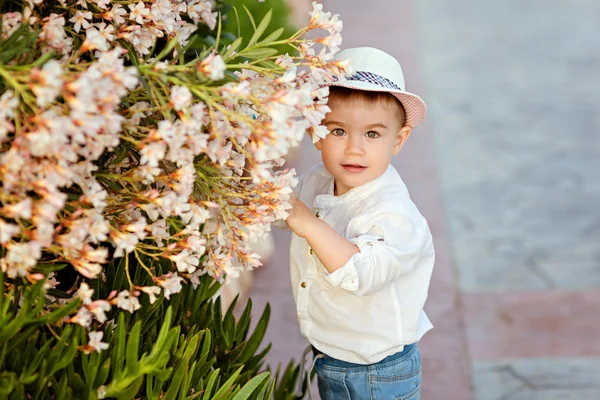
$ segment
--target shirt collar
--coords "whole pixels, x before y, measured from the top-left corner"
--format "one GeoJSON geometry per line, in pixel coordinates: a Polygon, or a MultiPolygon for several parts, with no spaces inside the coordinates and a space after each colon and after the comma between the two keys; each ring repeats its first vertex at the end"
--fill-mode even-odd
{"type": "Polygon", "coordinates": [[[331,207],[348,202],[357,202],[363,200],[376,192],[385,185],[386,182],[390,182],[393,176],[396,171],[390,164],[385,172],[379,177],[363,185],[351,189],[342,195],[338,196],[334,196],[334,177],[325,170],[324,172],[328,178],[329,182],[326,193],[318,195],[314,198],[313,205],[314,208],[322,209],[331,207]]]}

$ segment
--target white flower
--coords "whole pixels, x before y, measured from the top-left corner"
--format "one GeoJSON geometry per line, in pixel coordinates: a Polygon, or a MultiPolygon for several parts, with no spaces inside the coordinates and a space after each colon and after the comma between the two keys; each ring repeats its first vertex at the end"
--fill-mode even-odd
{"type": "Polygon", "coordinates": [[[178,111],[188,107],[192,99],[192,95],[189,89],[185,86],[174,86],[171,91],[170,99],[173,106],[178,111]]]}
{"type": "Polygon", "coordinates": [[[144,22],[144,17],[149,15],[150,11],[150,9],[146,8],[144,2],[141,1],[136,4],[138,5],[129,4],[128,6],[131,10],[129,18],[130,20],[134,20],[139,24],[143,24],[144,22]]]}
{"type": "Polygon", "coordinates": [[[10,205],[5,205],[2,209],[3,213],[10,218],[15,218],[30,219],[32,216],[32,199],[28,197],[18,203],[10,205]]]}
{"type": "Polygon", "coordinates": [[[320,139],[324,139],[329,133],[329,129],[326,126],[320,125],[316,126],[314,126],[312,130],[312,142],[315,143],[319,141],[320,139]]]}
{"type": "Polygon", "coordinates": [[[187,224],[189,229],[196,229],[208,219],[211,215],[210,211],[196,204],[190,204],[190,210],[182,215],[183,221],[187,224]]]}
{"type": "Polygon", "coordinates": [[[177,276],[177,273],[168,272],[169,273],[158,278],[156,280],[160,286],[164,289],[164,295],[166,299],[169,299],[171,294],[177,293],[181,291],[182,287],[181,282],[185,280],[181,277],[177,276]]]}
{"type": "Polygon", "coordinates": [[[187,239],[187,244],[191,250],[200,256],[204,254],[206,250],[206,240],[204,237],[200,236],[200,232],[194,231],[187,239]]]}
{"type": "Polygon", "coordinates": [[[75,316],[69,319],[68,322],[72,323],[76,323],[84,327],[89,327],[92,321],[92,317],[93,315],[87,308],[83,307],[81,307],[75,316]]]}
{"type": "Polygon", "coordinates": [[[20,233],[20,228],[18,225],[7,223],[4,220],[0,219],[0,245],[4,245],[16,235],[20,233]]]}
{"type": "Polygon", "coordinates": [[[106,240],[110,229],[110,224],[104,218],[101,213],[95,213],[90,217],[92,221],[91,226],[89,230],[89,236],[92,243],[97,243],[106,240]]]}
{"type": "Polygon", "coordinates": [[[106,260],[108,252],[106,248],[100,248],[94,249],[88,245],[79,252],[79,254],[75,254],[70,260],[73,267],[84,276],[91,279],[96,278],[102,271],[102,267],[100,264],[108,262],[106,260]]]}
{"type": "Polygon", "coordinates": [[[95,317],[100,323],[104,323],[107,318],[105,313],[111,309],[111,306],[109,302],[105,300],[96,300],[87,305],[87,308],[93,313],[95,317]]]}
{"type": "Polygon", "coordinates": [[[106,9],[106,7],[110,4],[110,0],[92,0],[98,7],[102,9],[106,9]]]}
{"type": "Polygon", "coordinates": [[[187,249],[175,255],[171,255],[169,258],[176,263],[177,268],[179,272],[184,272],[193,273],[199,265],[199,259],[198,255],[190,254],[187,249]]]}
{"type": "Polygon", "coordinates": [[[18,98],[14,94],[13,90],[6,90],[0,97],[0,115],[9,117],[10,118],[14,118],[15,114],[14,113],[15,108],[18,106],[19,102],[18,98]]]}
{"type": "Polygon", "coordinates": [[[130,292],[126,290],[119,292],[117,299],[117,306],[122,309],[126,310],[132,313],[142,307],[141,306],[137,297],[131,296],[130,292]]]}
{"type": "Polygon", "coordinates": [[[139,167],[134,171],[135,176],[143,179],[143,183],[149,184],[155,181],[155,177],[159,175],[163,171],[157,167],[153,167],[149,165],[143,165],[139,167]]]}
{"type": "Polygon", "coordinates": [[[54,272],[51,272],[48,276],[46,281],[43,286],[43,289],[46,290],[53,288],[57,288],[55,287],[61,282],[58,282],[54,276],[54,272]]]}
{"type": "Polygon", "coordinates": [[[150,304],[152,304],[157,300],[157,296],[160,295],[161,289],[160,287],[156,286],[148,286],[140,288],[140,290],[147,294],[148,294],[149,298],[150,304]]]}
{"type": "Polygon", "coordinates": [[[86,38],[84,42],[81,47],[82,51],[87,50],[92,50],[96,49],[105,52],[109,50],[109,44],[105,36],[102,35],[99,30],[94,27],[89,27],[91,28],[86,29],[86,38]]]}
{"type": "Polygon", "coordinates": [[[108,349],[109,345],[109,344],[101,341],[103,337],[104,332],[102,332],[93,331],[88,334],[90,339],[88,345],[98,352],[98,353],[102,350],[108,349]]]}
{"type": "Polygon", "coordinates": [[[36,97],[36,102],[38,106],[43,107],[54,101],[62,89],[63,81],[62,77],[63,73],[61,64],[56,60],[49,60],[40,71],[36,69],[32,70],[32,79],[40,83],[40,84],[34,84],[32,89],[36,97]]]}
{"type": "Polygon", "coordinates": [[[119,4],[114,4],[111,9],[103,14],[103,18],[110,21],[113,21],[118,28],[121,25],[127,21],[122,17],[127,15],[127,11],[119,4]]]}
{"type": "Polygon", "coordinates": [[[85,196],[86,200],[92,204],[97,211],[101,212],[107,205],[106,200],[108,194],[100,184],[96,180],[90,181],[88,179],[87,185],[84,189],[85,196]]]}
{"type": "Polygon", "coordinates": [[[23,18],[22,14],[18,12],[11,12],[2,14],[2,38],[7,38],[13,34],[19,27],[23,18]]]}
{"type": "Polygon", "coordinates": [[[97,394],[99,399],[104,399],[106,395],[106,387],[104,386],[100,386],[97,390],[97,394]]]}
{"type": "Polygon", "coordinates": [[[140,218],[134,223],[129,224],[122,227],[123,229],[132,233],[140,240],[143,240],[146,236],[146,232],[145,232],[147,225],[145,218],[140,218]]]}
{"type": "Polygon", "coordinates": [[[112,234],[112,238],[116,246],[114,257],[122,257],[125,253],[129,253],[133,251],[139,240],[137,235],[130,233],[119,232],[112,234]]]}
{"type": "Polygon", "coordinates": [[[210,79],[214,81],[219,80],[224,78],[225,74],[226,66],[221,56],[214,53],[212,53],[201,62],[198,67],[198,70],[208,75],[210,79]]]}
{"type": "Polygon", "coordinates": [[[99,31],[101,36],[105,38],[107,42],[111,43],[114,39],[114,33],[115,29],[113,25],[107,24],[104,22],[95,24],[94,25],[99,31]]]}
{"type": "Polygon", "coordinates": [[[164,240],[170,237],[170,234],[167,227],[167,223],[165,219],[160,219],[150,225],[151,235],[155,240],[158,246],[159,247],[163,247],[163,240],[164,240]]]}
{"type": "Polygon", "coordinates": [[[147,164],[151,167],[157,167],[160,161],[165,157],[166,151],[166,144],[161,141],[159,142],[153,142],[144,146],[140,152],[141,157],[139,162],[143,165],[147,164]]]}
{"type": "Polygon", "coordinates": [[[87,283],[83,282],[80,286],[76,294],[82,301],[82,303],[86,305],[91,303],[92,301],[92,296],[94,292],[94,289],[89,288],[89,286],[87,283]]]}
{"type": "Polygon", "coordinates": [[[82,12],[78,10],[75,14],[69,21],[74,23],[73,29],[78,33],[83,26],[83,29],[87,29],[90,25],[89,20],[93,19],[92,18],[92,14],[90,11],[82,12]]]}
{"type": "Polygon", "coordinates": [[[9,278],[14,278],[17,276],[26,276],[30,268],[34,267],[41,257],[41,247],[39,243],[34,241],[23,243],[9,243],[6,247],[8,250],[4,258],[0,259],[0,266],[3,272],[7,274],[9,278]]]}

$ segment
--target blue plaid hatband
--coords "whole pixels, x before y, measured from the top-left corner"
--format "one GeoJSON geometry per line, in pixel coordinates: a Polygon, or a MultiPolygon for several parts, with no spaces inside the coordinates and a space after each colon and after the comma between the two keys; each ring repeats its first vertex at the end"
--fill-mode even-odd
{"type": "MultiPolygon", "coordinates": [[[[376,74],[368,72],[362,71],[357,71],[355,74],[345,79],[351,81],[360,81],[369,83],[374,84],[380,86],[384,88],[402,91],[404,90],[398,86],[388,79],[376,74]]],[[[334,83],[340,80],[336,77],[338,76],[333,76],[334,83]]]]}

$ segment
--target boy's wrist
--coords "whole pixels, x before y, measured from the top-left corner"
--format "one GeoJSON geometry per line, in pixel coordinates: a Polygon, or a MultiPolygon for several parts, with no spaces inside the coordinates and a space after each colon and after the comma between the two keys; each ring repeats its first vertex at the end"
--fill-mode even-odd
{"type": "Polygon", "coordinates": [[[300,237],[307,238],[311,236],[311,233],[318,229],[318,224],[324,222],[312,214],[309,214],[304,217],[300,217],[298,222],[295,233],[300,237]]]}

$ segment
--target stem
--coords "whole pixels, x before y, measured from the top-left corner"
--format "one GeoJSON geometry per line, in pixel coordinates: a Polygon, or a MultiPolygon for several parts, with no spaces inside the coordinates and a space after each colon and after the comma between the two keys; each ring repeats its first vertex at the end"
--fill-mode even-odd
{"type": "Polygon", "coordinates": [[[134,287],[134,285],[131,278],[129,268],[129,254],[125,254],[124,256],[126,257],[125,262],[125,266],[127,279],[130,285],[130,289],[134,287]]]}

